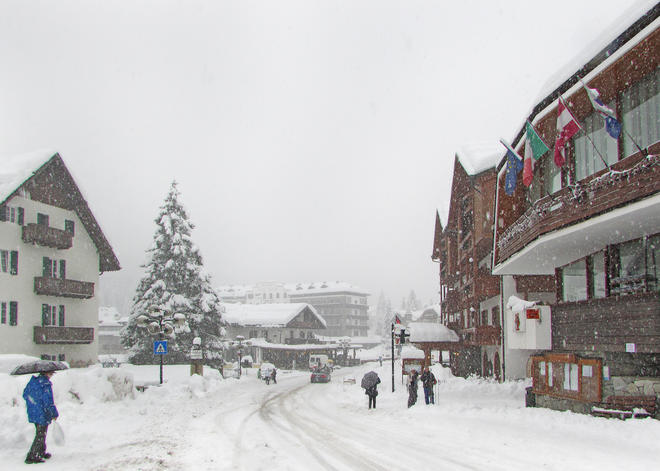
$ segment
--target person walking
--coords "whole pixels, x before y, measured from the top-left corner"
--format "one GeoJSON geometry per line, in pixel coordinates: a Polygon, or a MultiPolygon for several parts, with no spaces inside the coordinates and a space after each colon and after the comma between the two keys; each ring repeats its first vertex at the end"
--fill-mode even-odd
{"type": "Polygon", "coordinates": [[[437,382],[434,374],[430,371],[428,366],[424,368],[424,371],[420,377],[423,386],[426,404],[434,404],[434,394],[433,387],[437,382]]]}
{"type": "Polygon", "coordinates": [[[276,377],[276,369],[274,368],[272,369],[271,378],[274,384],[277,384],[276,377]]]}
{"type": "Polygon", "coordinates": [[[408,404],[408,408],[415,404],[417,399],[417,391],[418,385],[417,386],[418,377],[418,373],[414,368],[409,375],[408,389],[409,393],[408,404]]]}
{"type": "Polygon", "coordinates": [[[377,387],[377,385],[381,382],[379,377],[376,381],[371,387],[365,389],[365,394],[368,395],[369,400],[368,403],[368,407],[369,409],[376,408],[376,398],[378,394],[377,387]]]}
{"type": "Polygon", "coordinates": [[[24,389],[23,396],[26,402],[29,423],[34,423],[36,430],[34,439],[24,463],[41,463],[50,458],[51,454],[46,452],[46,436],[48,427],[52,420],[57,420],[59,414],[54,403],[52,388],[52,384],[50,380],[55,371],[48,371],[32,377],[24,389]]]}

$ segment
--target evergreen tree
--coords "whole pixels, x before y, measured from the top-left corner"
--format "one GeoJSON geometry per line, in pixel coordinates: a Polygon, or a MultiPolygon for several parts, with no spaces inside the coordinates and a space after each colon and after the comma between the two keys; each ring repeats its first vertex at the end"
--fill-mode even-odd
{"type": "Polygon", "coordinates": [[[137,287],[128,323],[121,333],[122,344],[130,350],[130,361],[134,363],[151,363],[153,359],[153,336],[145,329],[137,326],[137,316],[148,315],[150,308],[157,307],[173,314],[184,314],[185,323],[175,329],[174,337],[169,339],[166,360],[170,363],[187,362],[194,337],[200,337],[207,361],[217,361],[222,352],[222,324],[219,299],[211,286],[210,277],[204,270],[201,254],[191,238],[191,232],[194,226],[189,220],[185,210],[178,200],[180,194],[174,181],[155,221],[157,227],[152,245],[146,252],[147,258],[144,275],[137,287]]]}

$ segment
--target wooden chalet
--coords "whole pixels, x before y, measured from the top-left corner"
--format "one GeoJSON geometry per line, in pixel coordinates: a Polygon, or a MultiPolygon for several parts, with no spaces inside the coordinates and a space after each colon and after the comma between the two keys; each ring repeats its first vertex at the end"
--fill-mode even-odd
{"type": "MultiPolygon", "coordinates": [[[[551,150],[536,163],[533,183],[527,189],[520,180],[513,196],[504,193],[505,162],[499,164],[493,274],[502,276],[505,298],[514,293],[509,287],[528,275],[551,277],[555,300],[548,302],[549,310],[545,317],[536,313],[523,319],[528,330],[516,331],[511,320],[505,316],[506,336],[514,343],[530,334],[529,327],[550,326],[551,340],[549,348],[538,346],[529,363],[536,405],[585,412],[636,409],[656,414],[660,385],[660,131],[659,4],[632,21],[618,26],[622,29],[593,56],[578,65],[537,104],[528,118],[551,150]],[[562,96],[583,129],[566,144],[567,162],[560,168],[553,162],[558,96],[562,96]],[[603,117],[595,111],[581,82],[599,91],[603,103],[614,111],[623,129],[617,139],[608,134],[603,117]]],[[[524,126],[513,141],[513,146],[523,155],[524,126]]]]}

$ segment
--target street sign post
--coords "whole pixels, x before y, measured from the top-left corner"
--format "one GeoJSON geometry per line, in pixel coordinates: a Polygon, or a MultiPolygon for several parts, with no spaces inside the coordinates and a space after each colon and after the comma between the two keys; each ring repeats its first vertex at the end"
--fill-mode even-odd
{"type": "Polygon", "coordinates": [[[159,340],[154,342],[154,355],[160,355],[160,384],[163,385],[163,358],[167,353],[167,340],[159,340]]]}

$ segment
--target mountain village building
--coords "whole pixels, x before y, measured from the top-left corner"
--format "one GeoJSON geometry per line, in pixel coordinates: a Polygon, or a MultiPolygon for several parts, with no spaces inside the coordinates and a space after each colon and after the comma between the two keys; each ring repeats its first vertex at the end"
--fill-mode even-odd
{"type": "MultiPolygon", "coordinates": [[[[535,163],[532,186],[526,188],[520,180],[512,197],[504,193],[506,166],[504,160],[498,165],[493,274],[501,277],[504,303],[513,295],[526,301],[542,301],[545,306],[524,306],[504,312],[505,339],[509,348],[532,353],[528,366],[533,382],[532,394],[536,405],[575,412],[633,415],[632,409],[656,415],[660,385],[660,111],[659,60],[660,43],[660,4],[619,26],[618,30],[586,57],[571,65],[571,70],[549,86],[527,118],[551,149],[535,163]],[[557,137],[557,96],[562,96],[582,129],[566,143],[566,164],[558,168],[553,161],[552,147],[557,137]],[[613,110],[623,129],[618,138],[608,133],[603,116],[596,113],[580,80],[599,91],[603,103],[613,110]],[[529,275],[553,278],[554,299],[545,299],[519,280],[529,275]]],[[[519,154],[523,155],[525,132],[524,126],[512,142],[519,154]]]]}
{"type": "MultiPolygon", "coordinates": [[[[500,277],[491,275],[495,202],[496,167],[503,152],[498,148],[469,148],[456,155],[448,217],[443,225],[437,212],[432,260],[439,262],[441,306],[441,323],[458,333],[460,341],[452,348],[451,367],[455,375],[466,376],[473,374],[503,378],[515,378],[525,377],[525,365],[530,352],[522,357],[515,352],[507,352],[502,343],[502,322],[503,300],[501,294],[500,277]],[[509,360],[507,372],[503,361],[506,356],[509,360]]],[[[525,277],[519,280],[539,298],[546,300],[554,300],[553,278],[548,277],[525,277]]]]}
{"type": "Polygon", "coordinates": [[[19,353],[42,358],[67,361],[74,367],[97,362],[98,297],[94,296],[100,273],[119,270],[120,265],[112,249],[60,155],[42,152],[28,155],[4,158],[0,171],[0,353],[19,353]]]}
{"type": "Polygon", "coordinates": [[[233,303],[258,304],[265,303],[306,303],[312,305],[316,310],[327,322],[327,327],[324,335],[334,337],[346,336],[351,337],[366,337],[368,333],[368,323],[369,319],[367,298],[369,293],[349,283],[336,281],[338,282],[290,283],[285,284],[276,282],[258,283],[254,285],[224,286],[220,287],[216,290],[222,302],[233,303]]]}

